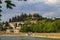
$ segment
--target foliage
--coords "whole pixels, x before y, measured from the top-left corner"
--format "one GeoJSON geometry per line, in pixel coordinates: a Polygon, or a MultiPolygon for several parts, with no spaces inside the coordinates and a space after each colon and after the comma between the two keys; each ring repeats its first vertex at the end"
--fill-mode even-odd
{"type": "MultiPolygon", "coordinates": [[[[41,33],[51,33],[52,32],[53,33],[60,32],[60,20],[55,20],[44,18],[46,19],[41,20],[41,19],[35,24],[28,24],[30,25],[29,28],[30,31],[36,33],[34,32],[41,33]],[[40,22],[39,23],[39,21],[40,21],[40,22]]],[[[23,32],[27,32],[28,28],[27,30],[27,27],[28,23],[24,28],[23,26],[21,30],[24,30],[23,31],[23,32]]],[[[30,16],[31,16],[31,15],[30,14],[30,16]]],[[[30,19],[30,21],[31,21],[31,20],[30,19]]],[[[22,32],[22,31],[21,31],[21,32],[22,32]]]]}
{"type": "Polygon", "coordinates": [[[22,26],[20,31],[23,32],[27,32],[27,25],[23,25],[25,26],[22,26]]]}
{"type": "MultiPolygon", "coordinates": [[[[25,22],[24,26],[23,24],[20,30],[20,32],[28,32],[41,33],[51,33],[52,32],[53,33],[60,32],[60,19],[55,18],[58,20],[53,20],[49,18],[45,18],[41,16],[38,14],[34,14],[33,19],[34,17],[34,20],[30,20],[32,19],[32,15],[30,13],[29,15],[25,14],[21,14],[20,16],[16,16],[9,20],[9,22],[22,22],[20,21],[25,22]],[[34,24],[31,23],[31,21],[36,21],[36,23],[34,24]],[[39,17],[39,22],[38,20],[39,17]],[[37,16],[38,15],[40,16],[37,16]]],[[[6,24],[5,30],[7,26],[8,28],[9,26],[8,22],[4,23],[3,21],[3,24],[6,24]]]]}

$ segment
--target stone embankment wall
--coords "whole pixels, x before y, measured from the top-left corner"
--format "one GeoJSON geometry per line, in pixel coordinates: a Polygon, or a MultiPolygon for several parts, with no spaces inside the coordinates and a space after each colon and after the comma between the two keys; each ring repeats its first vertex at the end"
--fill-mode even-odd
{"type": "Polygon", "coordinates": [[[13,33],[5,34],[7,33],[3,34],[0,33],[0,36],[26,36],[37,37],[41,37],[52,38],[60,38],[60,33],[13,33]]]}

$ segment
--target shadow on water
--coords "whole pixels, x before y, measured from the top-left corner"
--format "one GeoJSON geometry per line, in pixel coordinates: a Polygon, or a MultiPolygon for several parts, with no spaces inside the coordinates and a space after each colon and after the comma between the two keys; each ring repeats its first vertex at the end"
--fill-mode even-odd
{"type": "Polygon", "coordinates": [[[54,39],[48,38],[44,38],[32,37],[19,37],[15,36],[17,37],[13,36],[0,36],[0,40],[60,40],[60,39],[54,39]]]}

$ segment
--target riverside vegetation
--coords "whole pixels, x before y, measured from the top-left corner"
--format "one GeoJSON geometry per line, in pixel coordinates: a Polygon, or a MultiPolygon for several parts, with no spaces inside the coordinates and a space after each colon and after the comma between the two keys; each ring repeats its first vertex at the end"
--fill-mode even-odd
{"type": "Polygon", "coordinates": [[[7,28],[8,25],[10,28],[11,29],[13,29],[9,26],[9,23],[14,22],[25,22],[25,24],[21,25],[21,29],[18,31],[23,32],[27,32],[40,33],[59,33],[60,31],[60,18],[50,18],[44,17],[38,14],[39,13],[29,14],[30,15],[24,14],[22,13],[21,15],[13,17],[10,19],[9,18],[9,22],[4,22],[6,23],[2,22],[0,25],[0,29],[1,31],[5,31],[7,28]],[[3,25],[3,24],[6,24],[4,28],[3,25]],[[32,24],[31,22],[32,20],[32,24]]]}

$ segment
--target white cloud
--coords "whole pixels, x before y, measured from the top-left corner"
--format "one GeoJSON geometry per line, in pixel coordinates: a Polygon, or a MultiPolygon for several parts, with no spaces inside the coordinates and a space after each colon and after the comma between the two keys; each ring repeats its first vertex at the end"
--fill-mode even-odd
{"type": "Polygon", "coordinates": [[[58,1],[56,0],[48,0],[49,3],[56,3],[58,1]]]}
{"type": "Polygon", "coordinates": [[[54,12],[49,12],[51,13],[45,13],[41,16],[46,17],[52,17],[54,14],[54,12]]]}
{"type": "Polygon", "coordinates": [[[14,0],[15,3],[20,4],[25,2],[26,3],[30,4],[33,3],[31,4],[36,3],[42,2],[46,4],[54,4],[58,2],[60,2],[60,0],[33,0],[21,1],[14,0]]]}
{"type": "Polygon", "coordinates": [[[27,0],[28,3],[36,3],[41,2],[41,0],[27,0]]]}
{"type": "Polygon", "coordinates": [[[48,4],[54,4],[58,2],[60,2],[59,0],[29,0],[26,2],[31,3],[35,3],[42,2],[48,4]]]}
{"type": "Polygon", "coordinates": [[[54,4],[60,1],[58,0],[45,0],[45,3],[48,4],[54,4]]]}

